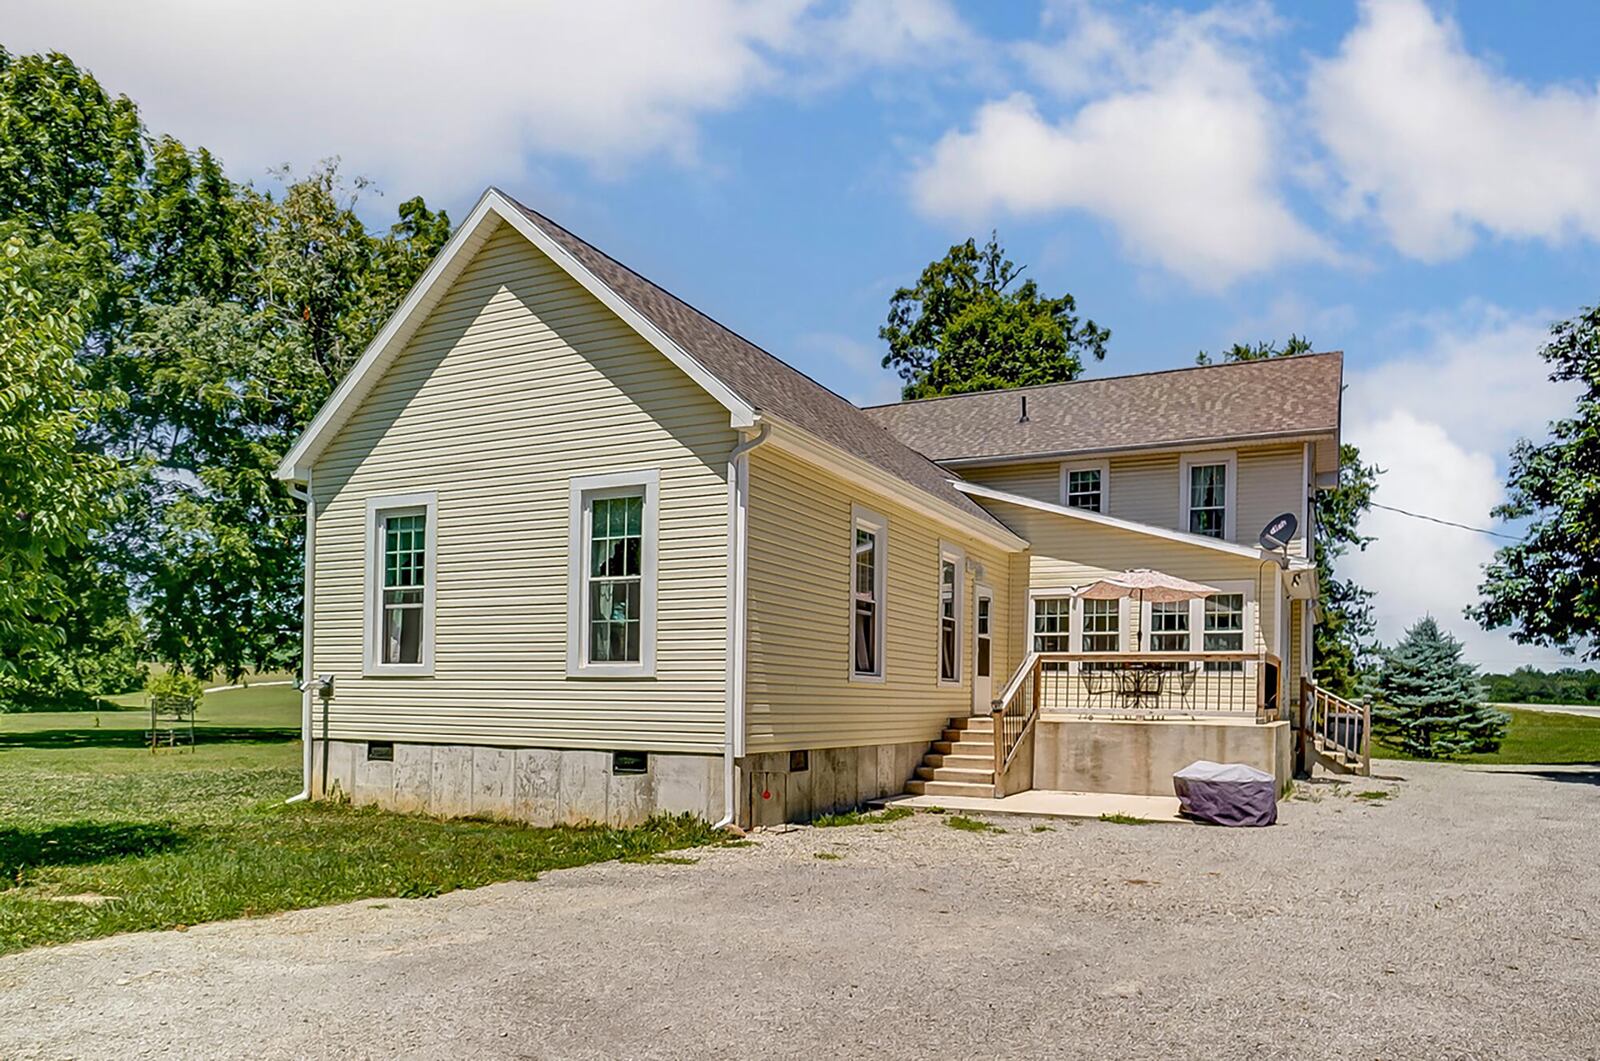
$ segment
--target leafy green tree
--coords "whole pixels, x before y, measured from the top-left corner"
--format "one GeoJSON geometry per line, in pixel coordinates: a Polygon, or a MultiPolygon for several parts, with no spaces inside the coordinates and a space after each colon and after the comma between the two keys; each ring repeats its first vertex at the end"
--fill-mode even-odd
{"type": "Polygon", "coordinates": [[[47,274],[67,259],[59,251],[34,245],[15,230],[0,243],[0,359],[0,679],[11,685],[38,677],[65,640],[64,621],[76,604],[70,575],[79,569],[62,561],[83,549],[91,533],[111,521],[121,471],[115,462],[80,446],[81,435],[103,406],[117,401],[118,394],[89,389],[89,374],[75,359],[83,335],[79,303],[52,304],[48,293],[59,288],[59,280],[47,274]]]}
{"type": "Polygon", "coordinates": [[[1425,758],[1446,758],[1468,753],[1496,751],[1503,739],[1511,716],[1484,703],[1477,667],[1462,660],[1463,644],[1439,628],[1433,618],[1427,616],[1408,629],[1403,639],[1391,650],[1382,652],[1382,663],[1375,680],[1374,729],[1409,754],[1425,758]]]}
{"type": "Polygon", "coordinates": [[[1103,360],[1110,331],[1078,317],[1073,296],[1045,297],[1032,279],[1016,283],[1025,269],[1008,260],[994,234],[981,249],[972,239],[951,247],[946,256],[926,266],[914,287],[897,289],[891,300],[888,318],[878,335],[889,344],[882,364],[901,375],[905,399],[1070,381],[1082,373],[1084,354],[1103,360]]]}
{"type": "Polygon", "coordinates": [[[1581,654],[1586,659],[1600,659],[1600,309],[1599,305],[1554,326],[1541,354],[1552,367],[1551,381],[1581,384],[1573,415],[1551,424],[1549,440],[1539,445],[1523,438],[1511,451],[1507,501],[1494,514],[1505,519],[1532,519],[1522,542],[1498,549],[1479,588],[1482,600],[1466,612],[1488,630],[1509,626],[1511,637],[1519,643],[1550,645],[1581,654]]]}
{"type": "MultiPolygon", "coordinates": [[[[1321,685],[1337,695],[1348,697],[1356,694],[1361,672],[1372,655],[1376,628],[1372,605],[1373,591],[1351,580],[1336,577],[1337,561],[1352,549],[1363,550],[1374,539],[1359,532],[1359,521],[1370,508],[1381,468],[1363,462],[1358,448],[1348,443],[1341,445],[1339,479],[1336,487],[1316,492],[1314,511],[1317,527],[1314,550],[1321,593],[1321,616],[1314,633],[1315,678],[1321,685]]],[[[1221,362],[1252,361],[1310,353],[1313,348],[1309,339],[1293,334],[1283,345],[1263,341],[1253,345],[1237,343],[1221,353],[1221,362]]],[[[1217,363],[1203,350],[1195,360],[1202,365],[1217,363]]]]}

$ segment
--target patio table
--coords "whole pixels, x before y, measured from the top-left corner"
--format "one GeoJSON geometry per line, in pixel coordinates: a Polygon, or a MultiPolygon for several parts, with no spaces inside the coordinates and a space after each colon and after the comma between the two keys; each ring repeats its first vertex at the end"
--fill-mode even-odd
{"type": "Polygon", "coordinates": [[[1119,698],[1126,704],[1131,702],[1136,709],[1142,707],[1147,700],[1158,706],[1164,687],[1166,670],[1162,666],[1139,663],[1120,668],[1117,673],[1119,698]]]}

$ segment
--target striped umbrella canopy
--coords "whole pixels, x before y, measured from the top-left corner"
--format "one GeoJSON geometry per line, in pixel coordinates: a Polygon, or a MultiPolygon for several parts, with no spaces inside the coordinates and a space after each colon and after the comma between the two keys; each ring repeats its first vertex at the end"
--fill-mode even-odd
{"type": "Polygon", "coordinates": [[[1162,603],[1182,601],[1205,597],[1219,592],[1216,588],[1151,569],[1131,569],[1079,588],[1077,595],[1089,599],[1117,599],[1137,594],[1142,602],[1162,603]]]}

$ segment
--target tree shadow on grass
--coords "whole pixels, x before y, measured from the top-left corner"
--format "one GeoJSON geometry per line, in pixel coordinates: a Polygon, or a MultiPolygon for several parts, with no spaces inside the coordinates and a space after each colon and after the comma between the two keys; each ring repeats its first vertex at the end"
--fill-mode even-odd
{"type": "Polygon", "coordinates": [[[38,829],[0,827],[0,880],[14,880],[21,872],[40,867],[91,864],[128,856],[153,854],[173,849],[184,841],[182,834],[165,825],[145,823],[101,823],[79,822],[38,829]]]}
{"type": "MultiPolygon", "coordinates": [[[[85,727],[27,732],[0,732],[0,748],[137,748],[150,746],[144,731],[136,729],[98,728],[85,727]]],[[[279,729],[248,727],[223,727],[201,726],[196,728],[195,741],[197,745],[232,743],[283,743],[297,740],[301,737],[299,729],[279,729]]]]}

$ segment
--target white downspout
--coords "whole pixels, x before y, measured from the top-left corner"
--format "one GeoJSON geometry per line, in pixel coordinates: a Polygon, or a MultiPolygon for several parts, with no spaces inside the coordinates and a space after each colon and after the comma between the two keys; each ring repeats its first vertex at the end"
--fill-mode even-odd
{"type": "Polygon", "coordinates": [[[762,421],[754,437],[745,437],[729,452],[727,473],[728,491],[728,585],[724,776],[725,814],[712,828],[722,828],[734,823],[737,817],[736,761],[745,751],[745,721],[747,576],[747,556],[746,539],[749,483],[748,453],[768,440],[771,424],[762,421]]]}
{"type": "Polygon", "coordinates": [[[312,491],[312,472],[308,469],[306,475],[306,489],[302,491],[291,485],[287,489],[292,496],[306,505],[304,557],[303,650],[302,679],[300,685],[302,693],[303,786],[301,791],[288,799],[286,803],[305,801],[310,798],[313,769],[312,696],[314,670],[313,649],[314,592],[315,588],[315,531],[316,505],[312,491]]]}

